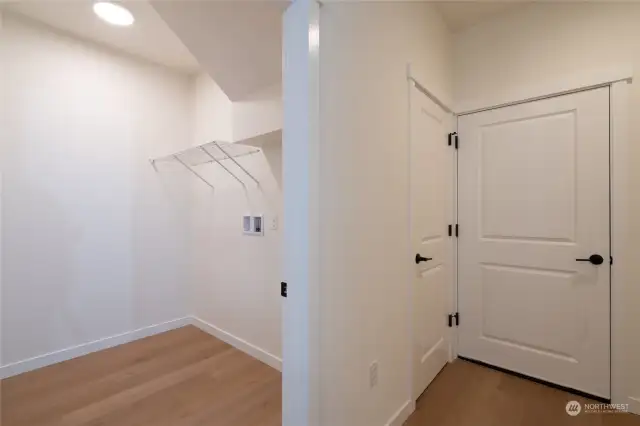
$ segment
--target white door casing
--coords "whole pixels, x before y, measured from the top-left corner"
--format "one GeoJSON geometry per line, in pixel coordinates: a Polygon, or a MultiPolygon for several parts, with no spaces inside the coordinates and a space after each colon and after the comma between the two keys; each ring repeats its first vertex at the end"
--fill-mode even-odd
{"type": "Polygon", "coordinates": [[[458,246],[458,304],[461,317],[458,339],[460,355],[605,398],[610,397],[610,263],[609,152],[609,87],[597,89],[461,116],[457,122],[461,142],[458,154],[458,215],[460,227],[458,246]],[[575,260],[599,253],[605,260],[600,266],[575,260]]]}
{"type": "Polygon", "coordinates": [[[447,144],[447,135],[451,120],[451,116],[424,94],[412,85],[410,99],[410,165],[411,239],[413,275],[412,295],[413,363],[413,398],[417,399],[448,361],[450,341],[447,320],[451,302],[452,268],[452,242],[448,234],[448,226],[451,222],[452,212],[452,179],[453,151],[447,144]],[[432,260],[416,262],[416,254],[432,260]]]}

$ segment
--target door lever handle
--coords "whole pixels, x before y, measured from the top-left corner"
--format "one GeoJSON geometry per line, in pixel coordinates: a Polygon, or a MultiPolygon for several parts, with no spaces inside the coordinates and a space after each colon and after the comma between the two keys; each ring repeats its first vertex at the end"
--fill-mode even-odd
{"type": "Polygon", "coordinates": [[[415,263],[418,264],[421,262],[432,260],[432,258],[422,257],[418,252],[415,257],[415,263]]]}
{"type": "Polygon", "coordinates": [[[604,259],[601,255],[597,254],[592,254],[589,258],[583,259],[576,259],[576,261],[586,262],[590,262],[594,265],[599,265],[603,263],[604,259]]]}

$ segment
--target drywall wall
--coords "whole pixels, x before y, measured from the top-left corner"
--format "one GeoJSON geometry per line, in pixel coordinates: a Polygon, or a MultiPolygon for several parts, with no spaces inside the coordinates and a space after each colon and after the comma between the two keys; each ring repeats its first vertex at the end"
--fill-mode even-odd
{"type": "MultiPolygon", "coordinates": [[[[618,67],[640,70],[640,5],[625,3],[584,3],[566,4],[536,4],[516,9],[459,34],[455,37],[455,92],[456,104],[476,103],[485,99],[505,98],[524,87],[534,87],[585,74],[618,67]]],[[[640,359],[640,314],[637,307],[640,302],[640,289],[635,278],[640,276],[640,266],[636,261],[628,275],[632,281],[622,283],[625,302],[624,352],[629,369],[625,375],[628,380],[627,396],[637,399],[617,402],[630,402],[640,413],[640,371],[635,360],[640,359]]],[[[630,104],[630,153],[628,166],[630,173],[628,192],[629,218],[640,218],[640,194],[636,189],[640,184],[640,123],[632,118],[640,115],[640,85],[637,80],[631,85],[630,104]]],[[[640,255],[640,246],[634,242],[640,238],[640,223],[631,219],[628,259],[637,259],[640,255]]]]}
{"type": "Polygon", "coordinates": [[[150,3],[171,29],[182,41],[204,69],[208,71],[232,101],[246,100],[247,95],[281,80],[281,15],[290,2],[286,0],[254,1],[194,1],[180,2],[155,0],[150,3]]]}
{"type": "Polygon", "coordinates": [[[283,112],[281,83],[277,83],[263,88],[249,95],[242,101],[232,102],[211,77],[203,72],[195,76],[193,82],[194,97],[193,114],[194,144],[198,145],[213,140],[229,142],[241,141],[282,129],[282,120],[283,112]]]}
{"type": "MultiPolygon", "coordinates": [[[[281,248],[280,227],[282,199],[281,175],[282,171],[281,144],[275,143],[263,147],[262,151],[237,158],[238,162],[261,182],[259,187],[229,160],[224,164],[244,181],[246,188],[216,164],[198,166],[198,171],[214,185],[214,190],[193,178],[190,224],[190,311],[195,317],[211,326],[206,328],[272,365],[281,366],[281,305],[279,289],[281,278],[281,248]],[[265,223],[264,236],[248,236],[243,234],[242,219],[243,214],[264,215],[265,223]],[[271,229],[274,220],[276,229],[271,229]]],[[[207,75],[196,76],[194,146],[213,140],[229,141],[235,119],[236,103],[232,103],[207,75]]],[[[260,106],[246,114],[247,119],[254,113],[259,120],[260,106]]]]}
{"type": "Polygon", "coordinates": [[[320,148],[319,115],[319,28],[320,4],[314,0],[301,0],[292,3],[283,16],[283,112],[284,128],[282,133],[283,145],[283,184],[286,189],[284,196],[284,225],[283,246],[284,256],[283,269],[284,279],[287,283],[287,298],[283,304],[283,357],[286,361],[283,366],[282,379],[282,426],[320,426],[320,385],[321,381],[319,339],[320,288],[319,203],[320,196],[319,185],[320,148]]]}
{"type": "Polygon", "coordinates": [[[282,129],[283,121],[282,88],[280,82],[278,83],[261,89],[251,94],[244,100],[233,103],[233,139],[237,141],[254,137],[263,134],[282,129]]]}
{"type": "Polygon", "coordinates": [[[411,343],[408,319],[408,285],[410,281],[409,222],[409,159],[407,63],[412,63],[416,77],[424,86],[444,99],[451,98],[451,40],[446,26],[432,4],[419,2],[373,3],[326,3],[320,9],[320,254],[320,328],[321,424],[334,426],[361,425],[384,425],[411,403],[409,364],[411,343]],[[369,365],[375,361],[379,364],[379,383],[372,390],[369,386],[369,365]]]}
{"type": "Polygon", "coordinates": [[[194,101],[192,114],[193,120],[192,124],[193,128],[193,144],[198,145],[215,140],[217,141],[230,142],[233,140],[233,104],[222,90],[208,74],[204,73],[200,73],[193,77],[193,97],[194,101]]]}
{"type": "Polygon", "coordinates": [[[1,46],[3,118],[0,163],[2,175],[2,348],[5,365],[185,316],[187,312],[184,292],[186,232],[183,194],[191,176],[179,169],[166,179],[152,168],[147,159],[188,146],[191,141],[191,83],[188,77],[63,36],[5,12],[1,46]]]}
{"type": "MultiPolygon", "coordinates": [[[[191,311],[197,318],[232,336],[232,341],[243,341],[268,357],[271,365],[279,365],[281,357],[281,300],[279,291],[281,278],[281,242],[279,226],[282,198],[280,181],[281,167],[281,149],[279,145],[273,145],[257,153],[238,158],[238,162],[258,179],[260,187],[245,176],[246,189],[217,165],[207,165],[199,168],[203,175],[215,185],[215,191],[198,181],[194,187],[195,197],[191,222],[192,274],[191,311]],[[263,236],[243,235],[242,220],[243,214],[264,215],[265,227],[263,236]],[[272,220],[277,222],[278,229],[271,229],[272,220]]],[[[243,175],[234,165],[226,164],[238,175],[243,175]]]]}

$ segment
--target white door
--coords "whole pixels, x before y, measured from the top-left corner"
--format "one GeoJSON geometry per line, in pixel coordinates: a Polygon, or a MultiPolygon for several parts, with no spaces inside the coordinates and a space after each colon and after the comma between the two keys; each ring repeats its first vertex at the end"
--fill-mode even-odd
{"type": "Polygon", "coordinates": [[[609,116],[609,88],[593,90],[462,116],[457,121],[461,144],[458,152],[459,260],[459,355],[601,397],[610,397],[610,319],[609,116]],[[579,261],[595,254],[603,257],[603,264],[579,261]]]}
{"type": "Polygon", "coordinates": [[[447,134],[452,118],[425,95],[414,87],[411,91],[410,185],[412,265],[414,269],[412,302],[413,308],[414,377],[413,382],[414,399],[419,396],[448,361],[449,347],[447,320],[451,301],[452,251],[448,228],[452,215],[453,150],[447,146],[447,134]],[[420,256],[429,260],[421,260],[415,256],[420,256]]]}

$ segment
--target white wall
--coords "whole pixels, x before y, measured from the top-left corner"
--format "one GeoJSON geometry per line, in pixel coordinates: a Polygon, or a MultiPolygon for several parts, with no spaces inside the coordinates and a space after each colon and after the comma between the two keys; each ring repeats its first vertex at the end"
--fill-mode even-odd
{"type": "Polygon", "coordinates": [[[283,129],[282,87],[280,82],[263,88],[249,95],[242,101],[232,102],[224,92],[208,74],[201,72],[193,79],[194,102],[193,109],[194,146],[213,140],[229,142],[240,141],[283,129]]]}
{"type": "Polygon", "coordinates": [[[192,314],[269,357],[278,365],[281,356],[280,247],[279,230],[265,229],[265,237],[246,237],[241,234],[241,216],[248,212],[279,220],[281,215],[281,150],[278,144],[268,146],[261,152],[238,160],[262,182],[259,189],[247,178],[247,191],[216,166],[204,166],[203,172],[216,186],[215,193],[176,163],[157,163],[156,171],[147,160],[212,140],[233,141],[235,110],[241,114],[237,132],[249,136],[282,125],[279,87],[262,90],[251,101],[236,108],[212,79],[204,73],[191,78],[57,34],[21,17],[9,16],[2,31],[2,113],[3,244],[3,274],[2,325],[3,361],[10,364],[192,314]]]}
{"type": "MultiPolygon", "coordinates": [[[[281,360],[281,300],[279,291],[281,278],[281,244],[280,231],[282,211],[282,195],[281,176],[282,170],[281,145],[277,143],[265,147],[262,152],[237,158],[238,162],[259,180],[260,188],[229,161],[224,163],[246,183],[246,189],[219,166],[214,164],[199,166],[198,170],[214,185],[215,191],[193,177],[192,213],[190,219],[190,271],[191,275],[190,312],[199,319],[252,346],[277,365],[281,360]],[[244,214],[264,214],[266,225],[264,237],[242,235],[242,218],[244,214]],[[278,230],[269,229],[270,221],[275,218],[278,222],[278,230]]],[[[236,107],[206,74],[196,77],[193,146],[213,140],[230,141],[236,133],[236,107]]],[[[257,121],[266,116],[266,122],[281,111],[262,115],[263,108],[257,106],[243,116],[249,119],[257,121]]]]}
{"type": "Polygon", "coordinates": [[[236,141],[251,138],[258,135],[282,129],[283,123],[282,87],[279,81],[278,83],[264,88],[251,94],[244,101],[233,102],[233,139],[236,141]]]}
{"type": "Polygon", "coordinates": [[[283,112],[284,128],[282,133],[283,145],[283,184],[286,189],[284,200],[285,226],[283,240],[284,261],[283,265],[284,279],[288,283],[287,298],[283,305],[283,357],[285,361],[282,374],[282,426],[320,426],[320,388],[321,380],[319,340],[320,287],[319,204],[320,129],[319,112],[319,28],[320,4],[314,0],[300,0],[292,3],[283,15],[283,112]]]}
{"type": "Polygon", "coordinates": [[[194,102],[192,116],[193,114],[193,145],[199,145],[214,140],[218,141],[231,142],[233,139],[233,104],[222,90],[208,74],[201,73],[194,77],[193,84],[193,92],[194,102]]]}
{"type": "Polygon", "coordinates": [[[361,425],[385,425],[411,398],[409,356],[411,345],[408,320],[408,285],[410,281],[409,222],[408,84],[405,67],[409,61],[420,71],[416,76],[423,85],[445,99],[450,98],[452,89],[449,33],[432,3],[326,3],[320,9],[320,117],[321,121],[320,170],[321,358],[321,424],[334,426],[361,425]],[[373,389],[369,388],[369,366],[374,360],[379,362],[379,385],[373,389]]]}
{"type": "Polygon", "coordinates": [[[191,83],[187,77],[63,36],[5,13],[1,50],[3,119],[0,163],[2,183],[2,316],[3,362],[10,363],[185,316],[185,213],[180,207],[188,175],[183,172],[165,179],[154,171],[147,159],[191,144],[191,83]]]}
{"type": "MultiPolygon", "coordinates": [[[[282,195],[280,182],[281,166],[281,149],[278,144],[255,154],[238,158],[239,163],[253,174],[260,182],[260,189],[250,179],[243,177],[247,190],[217,165],[204,166],[199,169],[215,186],[215,192],[201,182],[194,182],[195,199],[191,223],[192,275],[191,312],[199,319],[253,346],[278,363],[281,358],[281,299],[280,295],[281,267],[281,241],[279,229],[273,230],[269,227],[272,219],[281,220],[282,195]],[[247,236],[242,234],[242,218],[243,214],[264,215],[265,223],[264,236],[247,236]]],[[[241,177],[241,172],[230,165],[241,177]]]]}
{"type": "MultiPolygon", "coordinates": [[[[640,4],[628,4],[566,3],[562,4],[536,4],[514,10],[457,35],[455,39],[455,90],[456,104],[507,96],[523,87],[537,86],[543,83],[613,67],[640,69],[640,4]]],[[[640,264],[635,261],[630,272],[631,281],[622,283],[626,304],[624,308],[626,328],[623,332],[625,343],[624,352],[630,367],[626,374],[629,381],[628,396],[637,398],[635,410],[640,410],[640,368],[636,368],[640,355],[640,311],[636,308],[640,302],[640,287],[637,282],[640,271],[640,264]]],[[[640,237],[640,225],[634,218],[640,217],[640,166],[640,121],[633,119],[640,114],[640,84],[637,79],[631,87],[630,118],[630,153],[628,166],[631,174],[628,192],[630,227],[628,240],[634,243],[628,247],[628,259],[640,258],[640,246],[636,242],[640,237]]]]}

